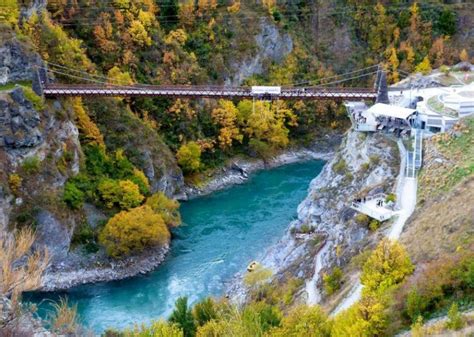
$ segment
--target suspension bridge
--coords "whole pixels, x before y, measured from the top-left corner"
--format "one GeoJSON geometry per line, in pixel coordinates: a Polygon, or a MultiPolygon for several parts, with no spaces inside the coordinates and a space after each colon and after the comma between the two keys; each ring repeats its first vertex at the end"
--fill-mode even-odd
{"type": "MultiPolygon", "coordinates": [[[[370,100],[380,102],[388,101],[386,74],[378,65],[327,78],[336,80],[315,86],[234,86],[190,85],[153,85],[143,84],[123,85],[111,83],[107,78],[97,75],[93,75],[58,65],[49,68],[43,67],[38,69],[38,83],[37,88],[41,95],[49,98],[67,96],[149,97],[186,98],[196,98],[253,99],[272,100],[276,99],[289,100],[322,100],[351,101],[370,100]],[[370,88],[331,86],[337,84],[337,85],[367,76],[375,76],[374,86],[370,88]],[[81,80],[84,84],[74,84],[52,83],[49,79],[48,72],[66,77],[72,78],[76,81],[81,80]],[[80,75],[70,73],[77,71],[80,75]],[[59,71],[56,67],[62,67],[59,71]]],[[[312,82],[300,82],[299,85],[312,82]]]]}

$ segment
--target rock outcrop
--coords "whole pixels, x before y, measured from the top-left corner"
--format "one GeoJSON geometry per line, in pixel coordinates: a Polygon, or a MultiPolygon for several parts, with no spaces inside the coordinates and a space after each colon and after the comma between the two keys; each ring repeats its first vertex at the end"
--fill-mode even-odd
{"type": "MultiPolygon", "coordinates": [[[[358,197],[384,192],[389,193],[393,191],[399,170],[399,154],[396,142],[380,134],[366,135],[353,131],[349,131],[338,151],[325,166],[319,176],[311,182],[307,198],[298,206],[298,219],[291,223],[285,235],[276,245],[269,249],[259,261],[274,271],[277,280],[284,280],[286,274],[308,281],[299,293],[300,300],[314,304],[321,301],[321,277],[323,272],[329,271],[336,265],[344,265],[368,243],[369,229],[356,223],[354,218],[357,213],[350,208],[351,201],[358,197]]],[[[240,301],[245,293],[238,281],[229,291],[234,296],[240,301]]]]}
{"type": "Polygon", "coordinates": [[[32,69],[45,66],[39,55],[33,52],[25,45],[13,38],[4,42],[4,43],[0,45],[0,85],[1,85],[23,81],[33,81],[35,73],[32,69]]]}
{"type": "Polygon", "coordinates": [[[39,112],[35,110],[32,103],[26,99],[22,89],[18,87],[8,94],[0,94],[0,146],[3,146],[9,153],[13,153],[15,149],[33,148],[39,146],[44,140],[43,136],[39,128],[40,124],[40,117],[39,112]]]}
{"type": "Polygon", "coordinates": [[[255,55],[246,59],[239,63],[235,63],[231,66],[233,74],[232,77],[226,80],[226,84],[231,85],[239,85],[247,78],[255,74],[261,74],[264,70],[264,63],[270,61],[278,63],[282,63],[284,59],[293,49],[293,41],[289,34],[280,32],[277,26],[266,19],[261,19],[260,24],[260,33],[255,36],[255,41],[258,49],[255,55]]]}

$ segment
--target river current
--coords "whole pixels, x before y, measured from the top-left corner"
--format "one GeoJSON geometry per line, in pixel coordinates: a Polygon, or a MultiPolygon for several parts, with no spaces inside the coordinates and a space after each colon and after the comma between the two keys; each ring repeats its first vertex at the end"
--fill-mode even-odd
{"type": "Polygon", "coordinates": [[[191,303],[208,296],[222,296],[226,286],[237,272],[242,272],[251,261],[260,259],[265,250],[281,238],[290,222],[295,219],[297,206],[305,198],[310,181],[318,175],[324,165],[324,161],[312,160],[258,172],[251,176],[247,182],[206,196],[182,203],[181,210],[183,225],[173,232],[173,238],[170,252],[162,265],[149,274],[119,281],[79,286],[64,292],[44,293],[34,294],[31,300],[39,304],[39,314],[44,317],[50,308],[47,300],[67,296],[70,303],[77,304],[80,320],[84,325],[98,333],[102,332],[107,328],[119,329],[168,317],[178,296],[188,296],[191,303]]]}

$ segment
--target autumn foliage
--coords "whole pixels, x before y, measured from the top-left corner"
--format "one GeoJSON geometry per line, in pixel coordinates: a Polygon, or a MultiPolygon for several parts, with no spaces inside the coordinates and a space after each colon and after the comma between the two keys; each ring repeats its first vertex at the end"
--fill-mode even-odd
{"type": "Polygon", "coordinates": [[[108,254],[113,257],[120,257],[129,255],[133,253],[138,253],[151,246],[162,246],[167,244],[170,239],[170,233],[162,217],[156,213],[147,204],[127,211],[121,211],[109,220],[99,236],[100,243],[105,246],[108,254]]]}

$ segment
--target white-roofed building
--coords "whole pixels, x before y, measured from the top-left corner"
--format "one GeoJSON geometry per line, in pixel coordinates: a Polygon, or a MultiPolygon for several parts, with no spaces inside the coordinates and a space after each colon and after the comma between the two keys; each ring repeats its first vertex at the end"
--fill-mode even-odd
{"type": "Polygon", "coordinates": [[[372,114],[375,118],[378,117],[394,118],[396,119],[407,120],[416,113],[416,110],[387,104],[378,103],[367,109],[366,113],[372,114]]]}
{"type": "Polygon", "coordinates": [[[392,132],[399,134],[405,134],[409,133],[416,115],[416,110],[382,103],[377,103],[369,108],[362,109],[352,103],[348,103],[346,106],[348,110],[355,129],[359,131],[369,132],[373,132],[381,130],[392,132]]]}

